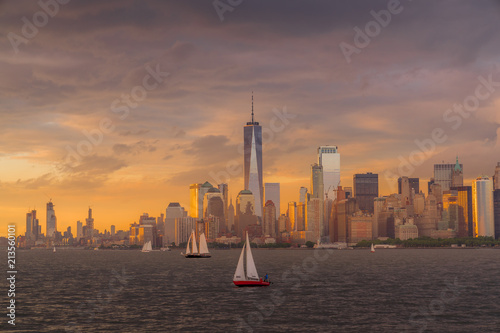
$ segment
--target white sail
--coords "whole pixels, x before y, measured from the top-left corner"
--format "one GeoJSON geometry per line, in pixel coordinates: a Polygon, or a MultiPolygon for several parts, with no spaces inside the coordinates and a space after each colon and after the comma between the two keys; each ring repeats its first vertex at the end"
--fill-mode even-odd
{"type": "Polygon", "coordinates": [[[236,270],[234,274],[233,281],[241,281],[246,280],[244,269],[244,254],[246,247],[246,242],[242,249],[239,259],[238,264],[236,270]]]}
{"type": "Polygon", "coordinates": [[[200,254],[208,254],[209,252],[206,240],[205,234],[203,232],[200,236],[200,254]]]}
{"type": "Polygon", "coordinates": [[[143,246],[142,251],[143,252],[148,252],[152,251],[151,241],[146,242],[143,246]]]}
{"type": "Polygon", "coordinates": [[[247,275],[247,279],[253,279],[258,280],[259,278],[255,264],[253,258],[251,250],[250,241],[249,243],[248,232],[246,236],[247,253],[246,257],[247,275]]]}
{"type": "Polygon", "coordinates": [[[191,232],[191,234],[187,243],[186,254],[187,255],[191,254],[190,244],[192,239],[193,234],[191,232]]]}
{"type": "Polygon", "coordinates": [[[197,254],[199,253],[198,248],[196,242],[196,237],[194,231],[192,231],[192,252],[193,254],[197,254]]]}
{"type": "Polygon", "coordinates": [[[375,252],[375,249],[373,243],[371,245],[371,252],[375,252]]]}

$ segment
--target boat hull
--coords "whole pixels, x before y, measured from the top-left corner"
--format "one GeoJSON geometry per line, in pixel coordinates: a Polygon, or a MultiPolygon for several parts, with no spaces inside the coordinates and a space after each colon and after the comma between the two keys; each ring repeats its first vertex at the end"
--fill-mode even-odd
{"type": "Polygon", "coordinates": [[[212,256],[209,254],[189,254],[184,256],[187,258],[209,258],[212,256]]]}
{"type": "Polygon", "coordinates": [[[233,281],[234,284],[238,287],[256,287],[269,286],[270,284],[270,282],[262,281],[233,281]]]}

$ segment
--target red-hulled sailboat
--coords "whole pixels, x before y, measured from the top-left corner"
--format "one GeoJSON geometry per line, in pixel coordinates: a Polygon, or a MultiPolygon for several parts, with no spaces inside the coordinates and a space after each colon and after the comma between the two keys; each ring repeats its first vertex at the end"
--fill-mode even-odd
{"type": "Polygon", "coordinates": [[[246,236],[246,240],[239,258],[238,264],[233,278],[233,282],[236,286],[241,287],[269,286],[271,282],[266,281],[259,277],[255,265],[252,254],[248,234],[247,232],[246,236]],[[246,264],[246,274],[245,271],[245,262],[246,264]]]}

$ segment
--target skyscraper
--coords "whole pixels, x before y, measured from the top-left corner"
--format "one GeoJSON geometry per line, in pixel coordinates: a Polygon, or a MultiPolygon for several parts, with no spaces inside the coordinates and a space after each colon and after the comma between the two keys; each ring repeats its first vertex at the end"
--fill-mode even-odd
{"type": "Polygon", "coordinates": [[[267,200],[264,208],[263,227],[263,235],[268,235],[272,237],[276,237],[276,208],[272,200],[267,200]]]}
{"type": "Polygon", "coordinates": [[[91,240],[93,239],[94,227],[94,218],[92,218],[92,210],[89,206],[88,214],[88,218],[86,220],[86,225],[87,235],[84,235],[88,238],[87,239],[91,240]]]}
{"type": "Polygon", "coordinates": [[[472,188],[472,192],[474,212],[474,237],[481,236],[495,236],[494,223],[493,184],[493,182],[488,177],[479,177],[473,181],[472,188]]]}
{"type": "Polygon", "coordinates": [[[334,200],[336,197],[336,192],[337,188],[340,184],[340,155],[338,152],[338,146],[330,146],[320,146],[318,149],[318,163],[323,169],[323,188],[325,193],[325,197],[334,200]]]}
{"type": "Polygon", "coordinates": [[[495,233],[495,237],[496,239],[500,239],[500,189],[496,189],[493,193],[494,199],[494,219],[495,233]]]}
{"type": "MultiPolygon", "coordinates": [[[[410,193],[413,188],[415,194],[417,194],[420,192],[419,185],[419,178],[408,178],[410,193]]],[[[398,180],[398,194],[402,194],[401,183],[403,177],[399,177],[398,180]]]]}
{"type": "Polygon", "coordinates": [[[374,212],[374,199],[378,197],[378,174],[374,174],[369,172],[365,174],[355,174],[353,177],[353,195],[357,203],[360,210],[366,211],[372,213],[374,212]]]}
{"type": "Polygon", "coordinates": [[[253,100],[253,94],[252,96],[252,117],[251,122],[247,122],[246,126],[244,126],[244,186],[245,190],[249,190],[255,197],[255,203],[254,207],[256,216],[262,219],[263,199],[263,186],[262,163],[262,128],[259,123],[254,121],[253,100]]]}
{"type": "Polygon", "coordinates": [[[270,200],[274,203],[276,210],[276,219],[278,219],[280,215],[280,183],[265,183],[264,186],[264,193],[265,199],[264,201],[266,202],[270,200]]]}
{"type": "Polygon", "coordinates": [[[165,227],[163,241],[164,245],[168,245],[175,241],[175,222],[177,218],[182,218],[187,216],[187,213],[181,205],[177,202],[171,202],[168,206],[165,213],[165,227]]]}
{"type": "Polygon", "coordinates": [[[224,211],[225,221],[221,221],[225,223],[223,224],[227,226],[228,213],[229,199],[228,184],[224,183],[218,185],[218,188],[222,196],[223,201],[224,205],[224,211]]]}
{"type": "Polygon", "coordinates": [[[51,238],[55,237],[55,233],[57,230],[57,220],[55,214],[54,208],[54,204],[50,201],[49,201],[46,206],[46,237],[51,238]]]}
{"type": "Polygon", "coordinates": [[[76,237],[78,241],[79,239],[84,237],[83,232],[83,225],[81,221],[77,221],[77,235],[76,237]]]}
{"type": "Polygon", "coordinates": [[[194,218],[198,218],[199,216],[199,194],[201,186],[201,184],[195,183],[190,185],[190,199],[189,216],[194,218]]]}
{"type": "Polygon", "coordinates": [[[198,219],[202,219],[203,217],[204,212],[206,208],[204,205],[205,201],[205,196],[208,191],[213,187],[207,180],[205,183],[200,186],[198,196],[198,216],[197,214],[198,219]]]}
{"type": "Polygon", "coordinates": [[[463,186],[463,165],[458,163],[458,156],[455,164],[444,164],[446,163],[438,164],[434,164],[434,178],[433,176],[434,183],[441,185],[442,191],[447,191],[453,186],[457,187],[459,186],[463,186]]]}
{"type": "MultiPolygon", "coordinates": [[[[311,167],[311,187],[312,193],[311,198],[312,201],[307,203],[306,226],[307,224],[306,230],[313,231],[314,239],[318,240],[325,235],[326,231],[324,227],[324,201],[326,196],[324,189],[324,173],[322,165],[318,164],[313,164],[311,167]]],[[[331,200],[328,195],[327,200],[331,200]]]]}
{"type": "Polygon", "coordinates": [[[236,199],[236,209],[235,230],[238,236],[242,237],[244,235],[243,231],[249,226],[257,223],[257,218],[254,212],[255,202],[255,197],[250,190],[241,190],[236,199]]]}
{"type": "Polygon", "coordinates": [[[26,218],[26,238],[30,240],[35,241],[38,239],[39,233],[39,221],[36,217],[36,210],[32,210],[32,211],[27,213],[26,218]]]}
{"type": "Polygon", "coordinates": [[[458,237],[474,237],[473,226],[472,186],[461,186],[459,187],[452,187],[451,190],[453,191],[457,191],[458,217],[458,237]]]}
{"type": "Polygon", "coordinates": [[[500,162],[498,162],[495,168],[494,181],[494,189],[496,190],[500,189],[500,162]]]}

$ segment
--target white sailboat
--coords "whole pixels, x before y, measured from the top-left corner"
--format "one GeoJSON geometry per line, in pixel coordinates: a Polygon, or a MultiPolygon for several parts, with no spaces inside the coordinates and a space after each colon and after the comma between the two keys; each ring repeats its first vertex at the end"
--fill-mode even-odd
{"type": "Polygon", "coordinates": [[[142,251],[143,252],[151,252],[152,250],[152,246],[151,241],[146,242],[143,246],[142,251]]]}
{"type": "Polygon", "coordinates": [[[56,252],[56,247],[54,245],[53,249],[53,252],[56,252]]]}
{"type": "Polygon", "coordinates": [[[194,230],[193,230],[188,241],[186,251],[185,257],[188,258],[210,258],[211,256],[209,252],[208,247],[206,240],[205,234],[203,232],[200,236],[199,247],[199,249],[196,242],[196,238],[194,230]]]}
{"type": "Polygon", "coordinates": [[[250,286],[269,286],[271,282],[267,281],[263,281],[259,276],[255,264],[253,257],[249,240],[248,233],[246,235],[246,240],[241,252],[236,270],[234,274],[233,281],[234,284],[239,287],[250,286]],[[245,270],[245,262],[246,264],[246,273],[245,270]]]}
{"type": "Polygon", "coordinates": [[[373,243],[371,245],[371,253],[374,253],[375,251],[375,249],[373,243]]]}

